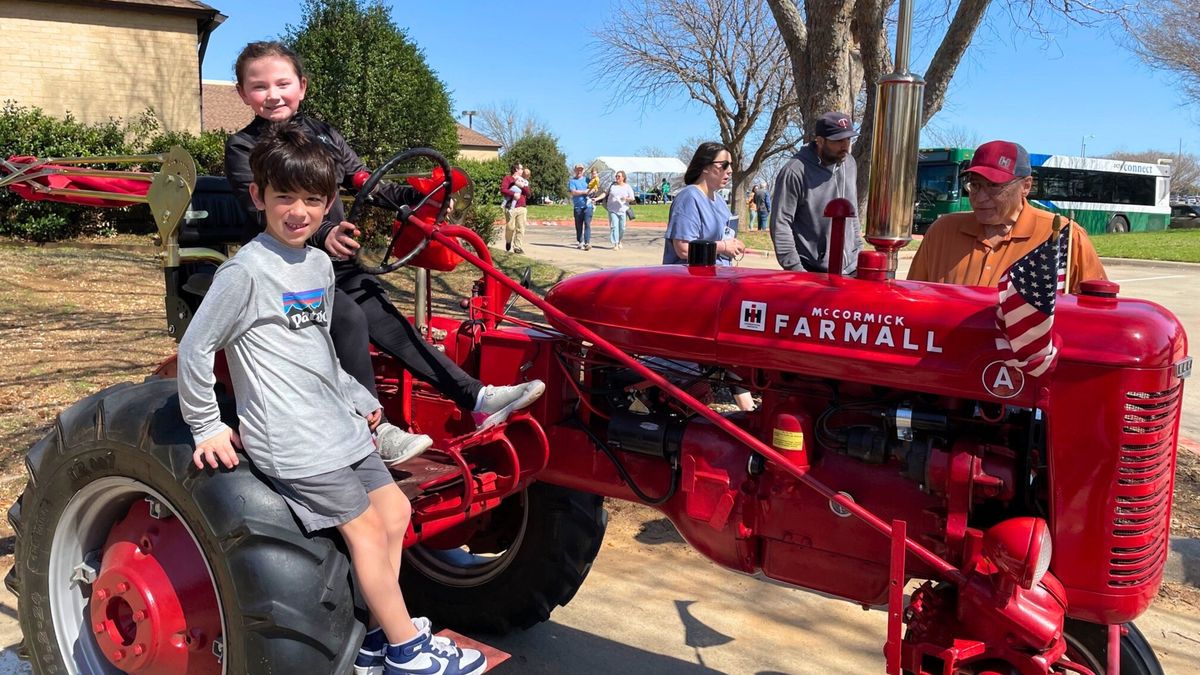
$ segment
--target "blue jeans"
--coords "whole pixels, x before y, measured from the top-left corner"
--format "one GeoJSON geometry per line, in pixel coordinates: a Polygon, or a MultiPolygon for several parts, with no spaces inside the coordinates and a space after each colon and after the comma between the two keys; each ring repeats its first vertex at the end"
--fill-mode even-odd
{"type": "Polygon", "coordinates": [[[627,214],[623,212],[621,213],[616,213],[609,211],[610,233],[610,242],[614,247],[622,241],[625,230],[627,221],[627,214]]]}
{"type": "Polygon", "coordinates": [[[758,219],[757,230],[765,230],[769,229],[768,224],[769,212],[765,211],[757,211],[758,219]]]}
{"type": "Polygon", "coordinates": [[[586,244],[590,244],[591,228],[591,224],[594,208],[591,204],[582,207],[578,206],[574,207],[574,219],[577,242],[586,244]]]}

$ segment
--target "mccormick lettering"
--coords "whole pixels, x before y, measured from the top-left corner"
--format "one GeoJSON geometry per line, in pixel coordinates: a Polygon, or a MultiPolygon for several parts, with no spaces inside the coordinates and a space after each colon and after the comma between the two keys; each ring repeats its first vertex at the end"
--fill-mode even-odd
{"type": "Polygon", "coordinates": [[[936,344],[936,334],[932,331],[905,327],[905,316],[838,308],[815,307],[810,309],[809,316],[797,316],[781,313],[769,313],[765,303],[751,303],[744,300],[740,325],[743,329],[761,331],[761,317],[770,315],[771,332],[777,335],[834,343],[854,344],[913,352],[934,354],[943,352],[943,348],[936,344]],[[746,309],[749,304],[754,304],[756,322],[749,322],[746,309]]]}

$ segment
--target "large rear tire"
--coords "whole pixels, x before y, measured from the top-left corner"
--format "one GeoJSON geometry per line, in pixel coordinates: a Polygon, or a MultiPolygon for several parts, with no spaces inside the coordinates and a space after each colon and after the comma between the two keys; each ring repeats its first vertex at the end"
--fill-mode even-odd
{"type": "MultiPolygon", "coordinates": [[[[1078,620],[1068,619],[1063,630],[1068,643],[1067,658],[1089,668],[1098,675],[1102,675],[1107,672],[1107,627],[1078,620]]],[[[1122,675],[1163,675],[1164,672],[1152,648],[1144,636],[1132,622],[1124,626],[1127,630],[1120,643],[1120,671],[1122,675]]]]}
{"type": "Polygon", "coordinates": [[[438,623],[458,629],[504,633],[516,629],[525,629],[548,619],[552,610],[569,602],[585,579],[600,548],[608,520],[601,497],[539,482],[503,504],[490,516],[488,528],[475,534],[463,547],[440,549],[421,544],[407,549],[400,577],[407,601],[414,614],[425,614],[438,623]]]}
{"type": "Polygon", "coordinates": [[[285,503],[245,459],[232,471],[199,471],[191,464],[192,438],[180,415],[174,379],[111,387],[78,403],[61,414],[54,430],[28,452],[29,483],[8,517],[17,531],[16,563],[8,584],[19,596],[19,618],[30,660],[36,673],[118,673],[129,669],[149,674],[342,673],[348,670],[364,628],[355,618],[349,562],[338,540],[304,536],[285,503]]]}

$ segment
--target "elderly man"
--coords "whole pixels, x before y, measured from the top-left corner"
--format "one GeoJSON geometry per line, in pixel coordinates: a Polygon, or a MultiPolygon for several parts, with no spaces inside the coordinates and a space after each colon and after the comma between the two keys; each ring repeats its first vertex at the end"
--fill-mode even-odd
{"type": "MultiPolygon", "coordinates": [[[[826,272],[828,267],[831,224],[824,215],[824,210],[829,201],[835,198],[844,198],[857,205],[857,166],[850,152],[852,140],[857,134],[848,115],[840,112],[826,112],[816,122],[813,141],[802,148],[781,170],[776,180],[772,199],[774,206],[770,213],[770,228],[777,259],[784,269],[826,272]]],[[[856,269],[858,254],[862,246],[858,218],[848,219],[842,261],[844,274],[853,274],[856,269]]]]}
{"type": "MultiPolygon", "coordinates": [[[[1032,186],[1032,172],[1028,154],[1021,145],[1007,141],[993,141],[980,145],[962,176],[963,187],[974,211],[944,215],[933,223],[917,251],[908,274],[908,279],[975,286],[995,286],[1011,265],[1047,240],[1052,231],[1054,214],[1034,207],[1026,200],[1032,186]]],[[[1077,224],[1067,220],[1071,228],[1069,272],[1070,292],[1076,293],[1081,281],[1106,278],[1103,267],[1084,230],[1077,224]]]]}

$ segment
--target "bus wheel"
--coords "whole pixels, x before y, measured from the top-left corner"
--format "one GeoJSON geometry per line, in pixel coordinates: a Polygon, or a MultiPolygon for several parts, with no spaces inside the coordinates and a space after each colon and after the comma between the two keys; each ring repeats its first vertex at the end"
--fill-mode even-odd
{"type": "Polygon", "coordinates": [[[1122,215],[1114,215],[1109,222],[1106,231],[1109,233],[1122,233],[1129,232],[1129,223],[1126,217],[1122,215]]]}

